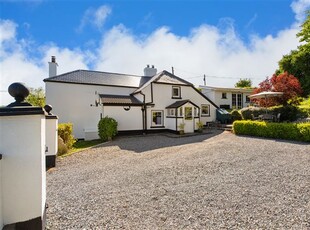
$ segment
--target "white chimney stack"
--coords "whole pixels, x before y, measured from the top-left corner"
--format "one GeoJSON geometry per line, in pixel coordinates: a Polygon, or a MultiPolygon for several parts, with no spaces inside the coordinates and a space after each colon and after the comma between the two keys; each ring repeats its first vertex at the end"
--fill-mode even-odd
{"type": "Polygon", "coordinates": [[[58,64],[56,62],[56,58],[55,56],[51,56],[51,62],[47,62],[49,63],[49,77],[52,77],[57,75],[57,68],[58,64]]]}
{"type": "Polygon", "coordinates": [[[151,77],[157,74],[157,70],[154,66],[153,64],[151,68],[150,65],[146,65],[148,66],[144,68],[144,76],[145,76],[151,77]]]}

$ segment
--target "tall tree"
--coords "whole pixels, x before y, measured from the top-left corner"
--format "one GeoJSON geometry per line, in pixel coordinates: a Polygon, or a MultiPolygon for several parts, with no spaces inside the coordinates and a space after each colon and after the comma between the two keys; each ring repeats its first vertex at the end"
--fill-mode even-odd
{"type": "Polygon", "coordinates": [[[267,77],[264,81],[260,83],[258,88],[254,90],[254,93],[258,93],[264,91],[268,91],[283,92],[283,95],[280,97],[268,98],[268,100],[262,99],[257,99],[256,102],[261,106],[270,106],[282,104],[285,105],[290,99],[294,99],[302,94],[302,89],[299,82],[297,78],[285,72],[278,75],[275,74],[270,78],[267,77]]]}
{"type": "Polygon", "coordinates": [[[297,50],[292,50],[289,55],[284,55],[282,59],[279,62],[280,72],[287,72],[293,75],[298,78],[303,89],[305,96],[310,94],[310,11],[307,11],[307,17],[305,21],[302,25],[301,30],[297,35],[302,45],[299,46],[297,50]]]}
{"type": "Polygon", "coordinates": [[[252,83],[251,79],[244,78],[246,79],[241,79],[235,84],[235,88],[250,88],[252,87],[252,83]]]}
{"type": "Polygon", "coordinates": [[[45,93],[42,87],[35,89],[34,88],[30,88],[30,92],[28,96],[25,100],[29,103],[34,106],[38,106],[43,107],[45,104],[45,93]]]}

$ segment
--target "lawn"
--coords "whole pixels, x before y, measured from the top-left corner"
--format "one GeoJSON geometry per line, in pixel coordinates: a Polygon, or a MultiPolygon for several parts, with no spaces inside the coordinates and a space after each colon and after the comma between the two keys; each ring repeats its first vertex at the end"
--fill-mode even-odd
{"type": "Polygon", "coordinates": [[[87,140],[89,141],[83,140],[79,140],[74,143],[72,148],[66,154],[59,156],[61,157],[65,157],[77,152],[84,150],[99,144],[103,143],[101,139],[98,139],[94,140],[87,140]]]}

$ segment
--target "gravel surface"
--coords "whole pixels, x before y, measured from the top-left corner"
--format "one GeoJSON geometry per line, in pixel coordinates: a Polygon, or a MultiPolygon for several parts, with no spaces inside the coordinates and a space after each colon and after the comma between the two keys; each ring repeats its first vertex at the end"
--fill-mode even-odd
{"type": "Polygon", "coordinates": [[[132,137],[120,137],[110,143],[58,160],[56,168],[47,172],[47,229],[238,229],[310,229],[310,145],[305,143],[236,136],[227,132],[180,138],[174,138],[161,135],[152,135],[132,137]]]}

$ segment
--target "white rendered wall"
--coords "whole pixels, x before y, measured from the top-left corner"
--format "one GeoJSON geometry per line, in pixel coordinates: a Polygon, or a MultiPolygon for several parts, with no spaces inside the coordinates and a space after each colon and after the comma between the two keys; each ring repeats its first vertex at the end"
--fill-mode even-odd
{"type": "Polygon", "coordinates": [[[45,167],[45,115],[28,115],[26,116],[16,116],[0,117],[0,151],[3,155],[2,162],[2,205],[3,225],[24,221],[39,217],[42,217],[45,209],[46,196],[45,167]]]}
{"type": "MultiPolygon", "coordinates": [[[[200,121],[204,123],[208,122],[215,121],[216,117],[216,108],[207,100],[190,86],[181,86],[181,99],[172,99],[172,85],[164,84],[157,84],[153,83],[153,103],[155,104],[153,108],[148,107],[147,112],[147,125],[148,129],[151,129],[152,124],[151,118],[153,110],[164,110],[164,125],[166,125],[166,121],[172,119],[166,117],[166,107],[177,101],[184,100],[189,100],[201,108],[201,105],[210,105],[210,116],[204,117],[200,117],[200,121]]],[[[150,85],[144,89],[143,93],[147,92],[151,92],[150,87],[152,86],[150,85]]],[[[149,100],[145,102],[150,102],[149,100]]],[[[170,127],[170,122],[169,125],[170,127]]],[[[174,130],[176,129],[171,129],[174,130]]]]}
{"type": "Polygon", "coordinates": [[[243,102],[242,106],[245,107],[246,107],[251,103],[246,103],[246,96],[248,96],[252,94],[250,93],[235,92],[225,91],[221,91],[209,90],[203,89],[202,91],[209,99],[213,100],[214,103],[219,106],[222,105],[229,105],[231,109],[232,107],[232,95],[233,93],[240,94],[240,93],[242,94],[243,102]],[[222,98],[222,93],[226,93],[227,98],[222,98]]]}
{"type": "Polygon", "coordinates": [[[129,111],[125,111],[122,106],[104,106],[103,108],[103,112],[104,116],[108,116],[115,119],[118,123],[118,131],[135,130],[142,130],[143,128],[143,124],[141,107],[131,107],[129,111]]]}
{"type": "Polygon", "coordinates": [[[57,154],[58,148],[58,119],[46,119],[46,145],[48,149],[47,149],[48,151],[46,153],[47,156],[52,156],[57,154]]]}
{"type": "MultiPolygon", "coordinates": [[[[176,118],[174,117],[166,117],[166,115],[164,117],[164,125],[166,129],[175,130],[176,132],[176,118]]],[[[165,113],[166,114],[166,110],[165,113]]]]}
{"type": "Polygon", "coordinates": [[[59,119],[58,123],[65,123],[69,122],[73,123],[73,133],[76,139],[77,138],[85,139],[85,132],[97,132],[97,126],[100,119],[100,113],[102,113],[102,106],[89,106],[95,104],[95,100],[99,100],[99,94],[129,95],[131,93],[135,90],[135,88],[115,87],[90,85],[76,84],[60,83],[46,82],[46,100],[47,104],[51,104],[53,107],[53,113],[58,115],[59,119]]]}

